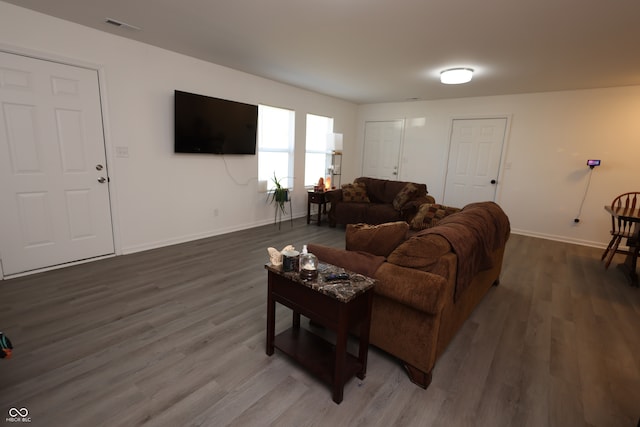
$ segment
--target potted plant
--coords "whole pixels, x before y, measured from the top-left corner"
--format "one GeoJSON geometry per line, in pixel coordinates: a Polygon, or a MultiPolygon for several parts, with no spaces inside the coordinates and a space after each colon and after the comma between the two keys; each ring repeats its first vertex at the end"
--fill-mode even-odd
{"type": "Polygon", "coordinates": [[[279,208],[283,214],[286,214],[286,208],[285,203],[289,201],[289,189],[282,186],[280,178],[278,179],[274,172],[272,180],[275,186],[271,193],[270,203],[276,203],[276,213],[279,208]]]}

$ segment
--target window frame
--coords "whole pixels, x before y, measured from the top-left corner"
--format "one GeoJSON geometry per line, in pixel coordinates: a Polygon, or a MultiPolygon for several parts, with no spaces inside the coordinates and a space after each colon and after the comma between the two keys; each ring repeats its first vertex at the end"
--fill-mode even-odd
{"type": "Polygon", "coordinates": [[[273,181],[274,175],[280,182],[282,186],[291,190],[293,189],[294,182],[295,136],[295,110],[263,104],[258,104],[259,113],[258,116],[258,148],[257,152],[258,156],[258,181],[267,181],[266,191],[271,191],[276,187],[273,181]],[[271,138],[280,138],[273,135],[265,135],[269,131],[265,129],[266,121],[269,119],[267,111],[271,110],[275,113],[288,113],[288,129],[282,133],[286,133],[287,143],[279,146],[275,144],[269,145],[266,141],[271,138]],[[261,169],[261,153],[282,153],[287,155],[286,176],[278,176],[277,170],[273,170],[268,173],[261,169]]]}
{"type": "Polygon", "coordinates": [[[331,149],[329,141],[329,137],[334,134],[334,118],[311,113],[307,113],[306,116],[305,141],[305,169],[304,184],[305,188],[310,188],[316,186],[318,177],[312,177],[308,175],[309,163],[308,154],[316,155],[320,154],[324,154],[324,167],[322,175],[321,175],[323,179],[330,175],[329,170],[331,163],[331,149]],[[315,148],[309,149],[310,133],[309,122],[310,124],[310,117],[326,120],[327,124],[326,132],[324,138],[324,149],[322,150],[315,148]]]}

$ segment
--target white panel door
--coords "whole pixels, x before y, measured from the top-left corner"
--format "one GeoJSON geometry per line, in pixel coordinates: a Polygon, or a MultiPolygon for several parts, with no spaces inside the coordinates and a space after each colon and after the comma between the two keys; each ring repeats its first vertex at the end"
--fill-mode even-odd
{"type": "Polygon", "coordinates": [[[114,248],[98,77],[96,71],[8,53],[0,52],[0,257],[4,276],[113,253],[114,248]]]}
{"type": "Polygon", "coordinates": [[[362,175],[365,176],[384,179],[397,180],[401,145],[404,126],[404,120],[394,120],[396,121],[365,122],[365,134],[363,164],[363,168],[362,175]]]}
{"type": "Polygon", "coordinates": [[[450,144],[449,158],[446,177],[443,203],[450,206],[461,207],[473,202],[484,201],[494,201],[496,192],[502,149],[506,130],[506,117],[497,119],[457,119],[453,120],[450,144]]]}

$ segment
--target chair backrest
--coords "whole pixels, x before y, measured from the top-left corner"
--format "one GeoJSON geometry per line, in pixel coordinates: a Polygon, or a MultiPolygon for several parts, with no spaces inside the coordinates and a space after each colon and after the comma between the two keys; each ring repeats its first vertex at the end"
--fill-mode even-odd
{"type": "MultiPolygon", "coordinates": [[[[640,198],[640,192],[627,192],[618,196],[612,201],[611,206],[614,208],[622,208],[630,211],[636,209],[636,206],[640,207],[638,201],[640,198]]],[[[631,231],[632,224],[620,217],[616,217],[612,215],[612,234],[625,233],[630,233],[631,231]]]]}

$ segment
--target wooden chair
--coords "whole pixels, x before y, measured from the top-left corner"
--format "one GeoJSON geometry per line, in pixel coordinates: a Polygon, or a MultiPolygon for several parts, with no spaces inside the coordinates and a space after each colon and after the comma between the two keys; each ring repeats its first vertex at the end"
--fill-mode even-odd
{"type": "MultiPolygon", "coordinates": [[[[610,232],[612,237],[608,245],[601,258],[601,260],[607,259],[605,265],[607,270],[613,258],[613,256],[617,253],[629,254],[629,251],[617,250],[622,239],[632,237],[633,233],[634,223],[623,218],[612,215],[611,218],[612,224],[612,228],[610,232]]],[[[618,196],[612,201],[611,206],[614,208],[622,208],[632,210],[636,208],[637,202],[640,195],[640,192],[628,192],[618,196]]]]}

